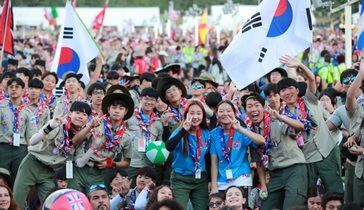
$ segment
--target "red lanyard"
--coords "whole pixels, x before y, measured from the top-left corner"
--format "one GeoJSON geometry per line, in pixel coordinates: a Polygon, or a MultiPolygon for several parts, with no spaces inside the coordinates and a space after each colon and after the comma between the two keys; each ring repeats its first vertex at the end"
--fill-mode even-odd
{"type": "Polygon", "coordinates": [[[200,128],[197,131],[196,136],[197,134],[197,143],[196,158],[196,162],[199,162],[201,155],[202,139],[202,132],[200,128]]]}
{"type": "Polygon", "coordinates": [[[220,142],[222,149],[224,157],[227,161],[230,161],[230,157],[232,145],[233,142],[234,130],[233,128],[230,128],[228,141],[227,145],[225,145],[224,140],[224,132],[222,128],[222,131],[221,142],[220,142]]]}

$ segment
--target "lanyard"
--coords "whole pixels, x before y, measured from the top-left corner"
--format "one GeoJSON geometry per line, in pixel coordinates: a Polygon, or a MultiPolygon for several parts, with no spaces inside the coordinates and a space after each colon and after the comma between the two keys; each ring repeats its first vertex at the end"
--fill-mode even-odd
{"type": "Polygon", "coordinates": [[[230,158],[231,154],[232,144],[234,133],[234,129],[232,128],[230,128],[228,141],[226,146],[224,139],[224,131],[225,130],[221,129],[221,138],[220,142],[223,153],[224,158],[229,162],[230,162],[230,158]]]}
{"type": "Polygon", "coordinates": [[[197,145],[196,152],[195,156],[192,152],[193,151],[193,147],[191,143],[189,141],[189,151],[191,151],[191,156],[195,163],[195,170],[196,172],[199,168],[200,169],[201,150],[202,144],[202,132],[200,128],[196,131],[197,141],[197,145]]]}
{"type": "Polygon", "coordinates": [[[153,122],[155,121],[156,115],[154,112],[151,114],[150,119],[147,119],[144,115],[142,110],[140,109],[136,109],[135,111],[135,115],[137,118],[138,119],[140,128],[145,132],[146,141],[146,145],[148,145],[150,142],[151,138],[151,134],[150,129],[149,129],[153,122]]]}

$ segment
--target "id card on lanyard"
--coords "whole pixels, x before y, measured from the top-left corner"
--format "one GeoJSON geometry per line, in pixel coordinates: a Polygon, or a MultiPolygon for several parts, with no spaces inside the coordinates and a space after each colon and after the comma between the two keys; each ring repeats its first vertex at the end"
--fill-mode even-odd
{"type": "Polygon", "coordinates": [[[12,141],[13,146],[15,146],[19,147],[20,146],[20,142],[19,125],[19,114],[23,106],[19,106],[18,108],[14,107],[14,105],[10,101],[8,105],[13,114],[13,143],[12,141]]]}
{"type": "Polygon", "coordinates": [[[194,161],[195,165],[195,170],[194,168],[195,174],[195,179],[201,179],[201,175],[202,173],[200,163],[201,156],[202,138],[202,133],[201,129],[199,129],[196,131],[197,143],[196,152],[197,153],[193,154],[193,147],[191,143],[190,142],[188,143],[189,149],[191,156],[191,157],[194,161]]]}
{"type": "Polygon", "coordinates": [[[228,163],[228,167],[226,170],[226,176],[228,180],[233,179],[233,173],[231,169],[229,167],[231,159],[232,144],[233,142],[234,130],[232,127],[229,132],[229,135],[227,145],[225,145],[224,138],[224,132],[222,128],[221,137],[221,146],[223,153],[224,158],[226,159],[228,163]]]}

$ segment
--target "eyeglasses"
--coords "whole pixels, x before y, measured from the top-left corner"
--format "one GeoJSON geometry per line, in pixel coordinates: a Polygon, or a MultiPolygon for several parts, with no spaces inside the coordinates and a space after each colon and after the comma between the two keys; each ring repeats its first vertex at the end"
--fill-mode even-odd
{"type": "Polygon", "coordinates": [[[90,193],[96,190],[105,190],[106,192],[107,189],[105,185],[103,184],[94,184],[90,186],[89,189],[89,193],[90,193]]]}
{"type": "Polygon", "coordinates": [[[104,95],[105,94],[103,90],[98,90],[100,91],[95,90],[93,92],[92,90],[92,95],[104,95]]]}
{"type": "Polygon", "coordinates": [[[218,201],[214,202],[210,202],[208,205],[208,207],[216,207],[214,206],[218,207],[222,205],[223,203],[223,201],[218,201]]]}
{"type": "Polygon", "coordinates": [[[193,89],[203,89],[204,87],[204,85],[200,84],[192,84],[191,87],[193,89]]]}
{"type": "Polygon", "coordinates": [[[342,83],[345,85],[348,85],[349,83],[354,81],[356,77],[357,76],[350,76],[352,77],[347,77],[343,79],[342,83]]]}

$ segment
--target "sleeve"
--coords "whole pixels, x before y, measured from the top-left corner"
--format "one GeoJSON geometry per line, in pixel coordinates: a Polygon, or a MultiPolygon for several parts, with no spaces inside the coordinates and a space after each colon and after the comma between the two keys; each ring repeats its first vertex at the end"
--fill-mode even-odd
{"type": "Polygon", "coordinates": [[[180,141],[183,137],[183,135],[187,133],[187,131],[183,128],[177,128],[173,133],[167,142],[166,147],[167,150],[169,151],[173,151],[176,147],[180,141]]]}
{"type": "Polygon", "coordinates": [[[162,138],[164,142],[168,141],[169,138],[171,134],[171,132],[169,128],[169,126],[163,126],[163,133],[162,138]]]}
{"type": "Polygon", "coordinates": [[[145,208],[147,204],[148,200],[148,196],[149,192],[147,190],[143,189],[140,193],[136,199],[135,204],[135,210],[145,210],[145,208]]]}
{"type": "Polygon", "coordinates": [[[318,74],[321,79],[326,81],[327,80],[328,72],[328,68],[325,66],[323,67],[322,68],[318,70],[318,74]]]}
{"type": "Polygon", "coordinates": [[[123,202],[125,198],[123,198],[119,195],[115,196],[110,202],[110,210],[119,210],[119,205],[123,202]]]}
{"type": "Polygon", "coordinates": [[[335,127],[339,128],[343,122],[341,118],[339,113],[341,109],[336,109],[332,115],[328,118],[328,122],[329,121],[335,125],[335,127]]]}

